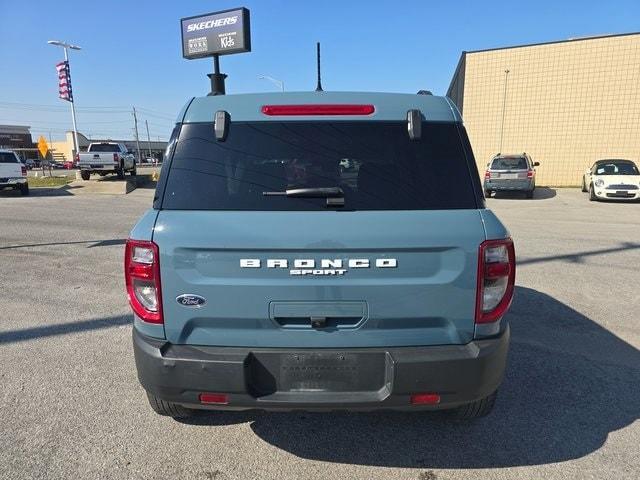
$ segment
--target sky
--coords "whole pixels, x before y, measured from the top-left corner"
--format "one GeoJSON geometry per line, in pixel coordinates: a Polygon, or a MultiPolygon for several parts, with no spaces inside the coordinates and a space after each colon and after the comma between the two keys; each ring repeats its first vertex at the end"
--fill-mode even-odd
{"type": "Polygon", "coordinates": [[[640,31],[640,0],[627,0],[447,1],[415,0],[377,1],[223,0],[215,1],[111,0],[107,2],[23,0],[0,0],[0,124],[30,125],[35,140],[40,134],[59,140],[71,126],[70,104],[58,98],[55,64],[63,59],[63,49],[46,44],[49,39],[65,40],[83,48],[70,54],[72,81],[79,131],[94,138],[133,139],[133,105],[138,110],[140,138],[146,140],[145,119],[148,123],[151,139],[167,139],[178,111],[189,98],[206,94],[210,89],[206,74],[212,71],[212,59],[186,60],[181,55],[179,18],[243,6],[251,11],[252,52],[220,57],[222,72],[228,74],[227,94],[278,90],[275,85],[257,76],[268,75],[283,81],[287,91],[315,90],[315,41],[322,42],[322,78],[325,91],[381,91],[414,93],[423,88],[438,94],[445,94],[462,51],[560,40],[575,37],[640,31]]]}

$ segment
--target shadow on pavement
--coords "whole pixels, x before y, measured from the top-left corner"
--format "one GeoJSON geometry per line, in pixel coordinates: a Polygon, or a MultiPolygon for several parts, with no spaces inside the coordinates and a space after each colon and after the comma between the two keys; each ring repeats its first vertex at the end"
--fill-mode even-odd
{"type": "Polygon", "coordinates": [[[47,325],[17,330],[0,331],[0,345],[4,344],[13,343],[49,337],[110,328],[132,324],[133,319],[131,315],[115,316],[68,323],[47,325]]]}
{"type": "MultiPolygon", "coordinates": [[[[495,199],[514,200],[525,200],[526,196],[524,192],[515,191],[511,192],[507,191],[496,191],[493,196],[495,199]]],[[[533,200],[544,200],[552,198],[556,196],[556,190],[548,187],[536,187],[534,194],[533,200]]]]}
{"type": "Polygon", "coordinates": [[[57,187],[31,187],[29,195],[23,197],[19,191],[10,189],[0,190],[0,197],[15,197],[20,198],[41,197],[64,196],[70,196],[74,194],[71,192],[72,188],[68,185],[57,187]]]}
{"type": "Polygon", "coordinates": [[[562,261],[581,264],[590,257],[626,251],[640,248],[640,243],[628,242],[624,242],[618,245],[620,246],[595,250],[578,252],[576,253],[552,255],[541,257],[526,258],[517,260],[517,265],[520,266],[529,264],[542,263],[552,261],[562,261]]]}
{"type": "Polygon", "coordinates": [[[123,245],[126,243],[126,239],[113,239],[93,240],[58,242],[52,242],[29,244],[24,244],[4,246],[0,246],[0,250],[5,250],[49,246],[76,245],[89,244],[86,248],[91,248],[108,246],[123,245]]]}
{"type": "Polygon", "coordinates": [[[304,459],[362,465],[423,468],[490,468],[545,464],[579,458],[597,451],[610,433],[625,427],[639,418],[640,402],[637,387],[640,382],[640,352],[590,319],[546,294],[518,286],[512,310],[508,315],[512,328],[512,341],[507,372],[495,409],[491,415],[474,423],[455,424],[438,414],[381,412],[375,413],[203,413],[184,422],[192,425],[211,426],[250,422],[252,430],[264,441],[304,459]]]}

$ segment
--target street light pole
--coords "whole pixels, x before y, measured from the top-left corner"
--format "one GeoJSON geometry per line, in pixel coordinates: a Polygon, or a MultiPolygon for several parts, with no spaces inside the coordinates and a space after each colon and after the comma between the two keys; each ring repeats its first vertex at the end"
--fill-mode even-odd
{"type": "Polygon", "coordinates": [[[260,75],[259,74],[258,79],[262,79],[267,80],[273,83],[280,88],[281,92],[284,92],[284,82],[270,76],[264,75],[260,75]]]}
{"type": "Polygon", "coordinates": [[[502,148],[503,150],[503,139],[504,125],[506,106],[507,84],[508,79],[508,75],[511,70],[507,69],[503,72],[505,73],[504,87],[503,98],[502,115],[500,133],[500,142],[499,153],[503,153],[502,148]]]}
{"type": "MultiPolygon", "coordinates": [[[[72,95],[70,100],[71,106],[72,119],[73,129],[74,155],[79,153],[79,145],[77,133],[76,114],[75,109],[75,105],[74,100],[72,95]]],[[[55,40],[51,40],[46,43],[51,45],[63,47],[64,51],[65,60],[69,65],[68,49],[81,50],[81,47],[64,42],[55,40]]]]}
{"type": "Polygon", "coordinates": [[[146,120],[145,119],[146,132],[147,130],[148,146],[149,158],[152,158],[151,147],[149,131],[148,125],[148,121],[146,120]]]}

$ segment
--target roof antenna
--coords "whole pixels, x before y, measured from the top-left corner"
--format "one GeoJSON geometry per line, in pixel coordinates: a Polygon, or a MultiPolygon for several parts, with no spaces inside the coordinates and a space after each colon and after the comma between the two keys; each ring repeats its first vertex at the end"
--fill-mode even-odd
{"type": "Polygon", "coordinates": [[[321,92],[323,91],[321,83],[321,76],[320,55],[320,42],[317,42],[317,86],[315,91],[317,92],[321,92]]]}

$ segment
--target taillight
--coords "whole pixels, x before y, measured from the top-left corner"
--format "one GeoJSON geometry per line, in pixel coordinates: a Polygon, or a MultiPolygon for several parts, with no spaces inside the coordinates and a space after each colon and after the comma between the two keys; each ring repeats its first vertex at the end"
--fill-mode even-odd
{"type": "Polygon", "coordinates": [[[475,322],[480,324],[493,322],[500,319],[507,311],[512,301],[515,279],[515,254],[513,241],[509,238],[501,240],[489,240],[482,243],[479,248],[476,309],[475,322]]]}
{"type": "Polygon", "coordinates": [[[128,239],[126,243],[125,250],[125,279],[128,298],[134,313],[144,321],[159,324],[163,323],[161,289],[160,281],[159,252],[157,245],[153,242],[128,239]]]}
{"type": "Polygon", "coordinates": [[[527,178],[533,178],[533,177],[535,173],[535,171],[533,170],[528,170],[527,173],[527,178]]]}
{"type": "Polygon", "coordinates": [[[491,177],[491,172],[487,170],[485,173],[485,179],[490,179],[491,177]]]}
{"type": "Polygon", "coordinates": [[[26,166],[22,165],[24,166],[21,166],[21,173],[23,177],[26,177],[27,175],[27,170],[26,166]]]}
{"type": "Polygon", "coordinates": [[[374,113],[375,109],[374,105],[366,104],[304,104],[300,105],[264,105],[261,109],[262,113],[269,116],[307,116],[330,115],[340,116],[345,115],[369,115],[374,113]]]}
{"type": "Polygon", "coordinates": [[[118,163],[119,161],[118,155],[117,153],[113,153],[113,159],[114,163],[118,163]]]}

